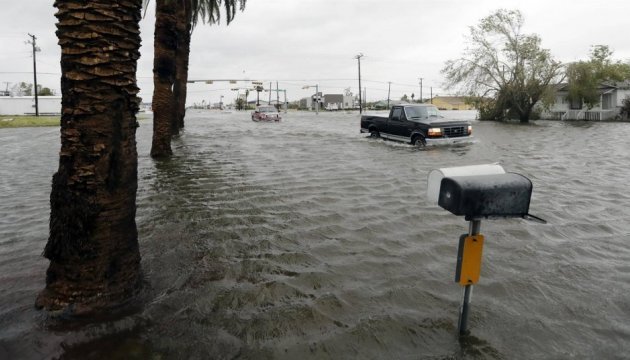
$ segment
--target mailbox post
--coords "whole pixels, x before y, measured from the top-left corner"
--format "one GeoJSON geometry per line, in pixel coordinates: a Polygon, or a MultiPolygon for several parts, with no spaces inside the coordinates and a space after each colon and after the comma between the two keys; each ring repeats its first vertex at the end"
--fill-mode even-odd
{"type": "Polygon", "coordinates": [[[524,176],[513,173],[506,173],[500,165],[494,164],[487,164],[434,170],[429,174],[428,189],[428,198],[433,201],[437,200],[438,205],[455,215],[464,216],[469,223],[469,232],[460,237],[457,259],[455,281],[463,287],[463,298],[459,313],[458,330],[460,335],[465,335],[467,331],[467,324],[473,285],[478,282],[480,274],[484,236],[480,234],[481,219],[512,218],[528,218],[532,217],[540,221],[545,221],[528,214],[532,188],[532,182],[524,176]]]}
{"type": "MultiPolygon", "coordinates": [[[[456,282],[462,283],[462,280],[468,282],[468,280],[462,278],[462,264],[464,260],[464,252],[467,240],[479,243],[473,251],[477,249],[478,256],[473,259],[465,259],[472,262],[477,260],[477,264],[472,264],[473,268],[478,265],[478,269],[473,269],[473,271],[477,270],[477,281],[481,264],[481,258],[483,242],[483,237],[479,238],[481,239],[475,238],[480,236],[480,220],[471,220],[469,223],[469,229],[468,236],[463,235],[459,245],[458,254],[458,258],[456,274],[456,282]]],[[[464,335],[467,330],[467,322],[469,310],[470,300],[472,293],[473,284],[477,282],[472,280],[464,285],[462,305],[461,304],[458,322],[458,330],[460,335],[464,335]]],[[[469,255],[472,257],[475,255],[469,255]]]]}

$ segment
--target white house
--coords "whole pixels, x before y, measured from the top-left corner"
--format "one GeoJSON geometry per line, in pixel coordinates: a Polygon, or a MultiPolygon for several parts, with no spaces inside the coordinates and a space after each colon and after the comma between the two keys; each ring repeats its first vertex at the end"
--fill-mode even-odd
{"type": "Polygon", "coordinates": [[[581,101],[572,101],[567,100],[568,90],[568,84],[562,84],[557,88],[556,95],[556,100],[549,110],[542,114],[543,119],[570,120],[594,120],[596,121],[613,119],[619,115],[625,98],[630,98],[630,79],[622,82],[608,83],[602,83],[599,88],[600,100],[598,104],[589,110],[581,101]]]}
{"type": "MultiPolygon", "coordinates": [[[[0,115],[35,115],[35,100],[34,96],[17,96],[13,97],[9,96],[0,96],[0,115]]],[[[38,110],[40,115],[59,115],[61,112],[61,96],[38,96],[38,110]]]]}

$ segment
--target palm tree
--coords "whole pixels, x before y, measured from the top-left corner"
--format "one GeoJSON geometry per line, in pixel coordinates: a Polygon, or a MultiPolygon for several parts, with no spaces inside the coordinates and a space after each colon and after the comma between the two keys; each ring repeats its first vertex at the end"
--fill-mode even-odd
{"type": "Polygon", "coordinates": [[[153,158],[166,157],[172,155],[171,140],[175,115],[175,105],[173,91],[176,75],[176,53],[178,46],[178,39],[176,26],[177,22],[177,9],[185,0],[156,0],[156,17],[154,39],[154,65],[153,69],[154,87],[152,103],[153,113],[153,134],[151,152],[153,158]]]}
{"type": "MultiPolygon", "coordinates": [[[[170,145],[172,135],[177,134],[184,125],[185,106],[187,93],[188,65],[189,60],[191,33],[199,19],[210,24],[219,23],[221,14],[221,6],[224,7],[228,25],[233,19],[237,9],[244,10],[246,0],[156,0],[156,24],[154,44],[154,91],[153,95],[154,127],[153,142],[151,152],[151,157],[167,157],[173,154],[170,145]]],[[[150,0],[145,0],[146,7],[150,0]]]]}
{"type": "Polygon", "coordinates": [[[138,88],[136,82],[136,69],[140,43],[139,22],[141,18],[142,0],[56,0],[57,34],[61,48],[62,90],[61,143],[59,167],[52,180],[49,238],[43,255],[51,261],[46,274],[46,286],[36,299],[36,306],[51,311],[61,311],[65,314],[84,314],[107,309],[125,302],[137,292],[140,278],[140,257],[135,219],[137,179],[137,157],[135,132],[138,125],[135,115],[139,108],[138,88]]]}
{"type": "Polygon", "coordinates": [[[178,35],[182,39],[181,46],[176,53],[177,73],[174,95],[177,109],[176,111],[177,117],[175,126],[178,130],[184,127],[185,104],[186,102],[189,58],[191,35],[199,20],[210,25],[219,23],[221,18],[221,13],[220,9],[223,4],[225,13],[227,26],[229,25],[236,15],[237,8],[243,12],[247,0],[205,0],[187,0],[185,10],[178,18],[178,35]]]}
{"type": "Polygon", "coordinates": [[[178,45],[176,55],[176,77],[173,90],[173,94],[175,101],[175,116],[172,123],[172,128],[173,134],[179,134],[180,130],[184,127],[185,105],[187,94],[188,67],[189,63],[190,44],[193,26],[193,7],[198,6],[190,1],[184,0],[178,8],[176,28],[178,39],[178,45]]]}

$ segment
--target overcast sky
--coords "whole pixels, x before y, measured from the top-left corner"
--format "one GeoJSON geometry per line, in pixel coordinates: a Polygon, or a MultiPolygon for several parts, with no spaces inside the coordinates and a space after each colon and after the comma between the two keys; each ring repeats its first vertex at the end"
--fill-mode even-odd
{"type": "MultiPolygon", "coordinates": [[[[434,95],[446,95],[440,70],[447,60],[457,58],[465,48],[468,28],[477,24],[480,19],[500,8],[521,10],[525,19],[524,32],[540,34],[544,48],[549,48],[556,59],[565,62],[587,59],[591,45],[602,44],[610,46],[616,59],[627,61],[630,57],[630,41],[627,34],[629,25],[630,0],[589,1],[529,0],[388,0],[248,0],[245,11],[237,13],[235,20],[227,27],[224,21],[212,26],[200,24],[193,33],[189,75],[191,79],[241,79],[258,80],[286,90],[290,102],[314,93],[314,89],[303,90],[302,86],[318,84],[323,93],[342,93],[346,87],[356,94],[358,89],[357,53],[364,53],[361,63],[362,86],[366,88],[368,101],[387,98],[388,82],[392,82],[391,99],[398,99],[405,94],[419,96],[419,78],[423,78],[423,97],[428,97],[432,87],[434,95]]],[[[23,0],[6,2],[0,15],[0,85],[3,89],[10,83],[33,81],[31,46],[25,43],[29,33],[36,35],[41,52],[37,53],[38,83],[59,91],[59,48],[57,44],[53,1],[23,0]]],[[[143,40],[138,70],[138,81],[143,99],[150,102],[152,91],[152,71],[154,8],[153,1],[141,26],[143,40]]],[[[189,84],[189,102],[218,102],[223,94],[225,103],[232,101],[237,93],[230,88],[251,86],[251,82],[242,81],[237,83],[189,84]]]]}

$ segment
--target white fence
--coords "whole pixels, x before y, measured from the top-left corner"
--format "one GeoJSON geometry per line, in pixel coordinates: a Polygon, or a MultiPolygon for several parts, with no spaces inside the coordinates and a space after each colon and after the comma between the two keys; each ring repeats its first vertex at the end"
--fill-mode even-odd
{"type": "MultiPolygon", "coordinates": [[[[0,115],[35,115],[35,100],[34,96],[24,96],[18,97],[0,96],[0,115]]],[[[59,115],[61,112],[61,96],[38,96],[38,109],[40,115],[59,115]]]]}
{"type": "Polygon", "coordinates": [[[542,114],[542,118],[548,120],[576,120],[599,121],[604,121],[611,120],[615,119],[619,112],[618,110],[569,110],[565,111],[550,111],[542,114]]]}

